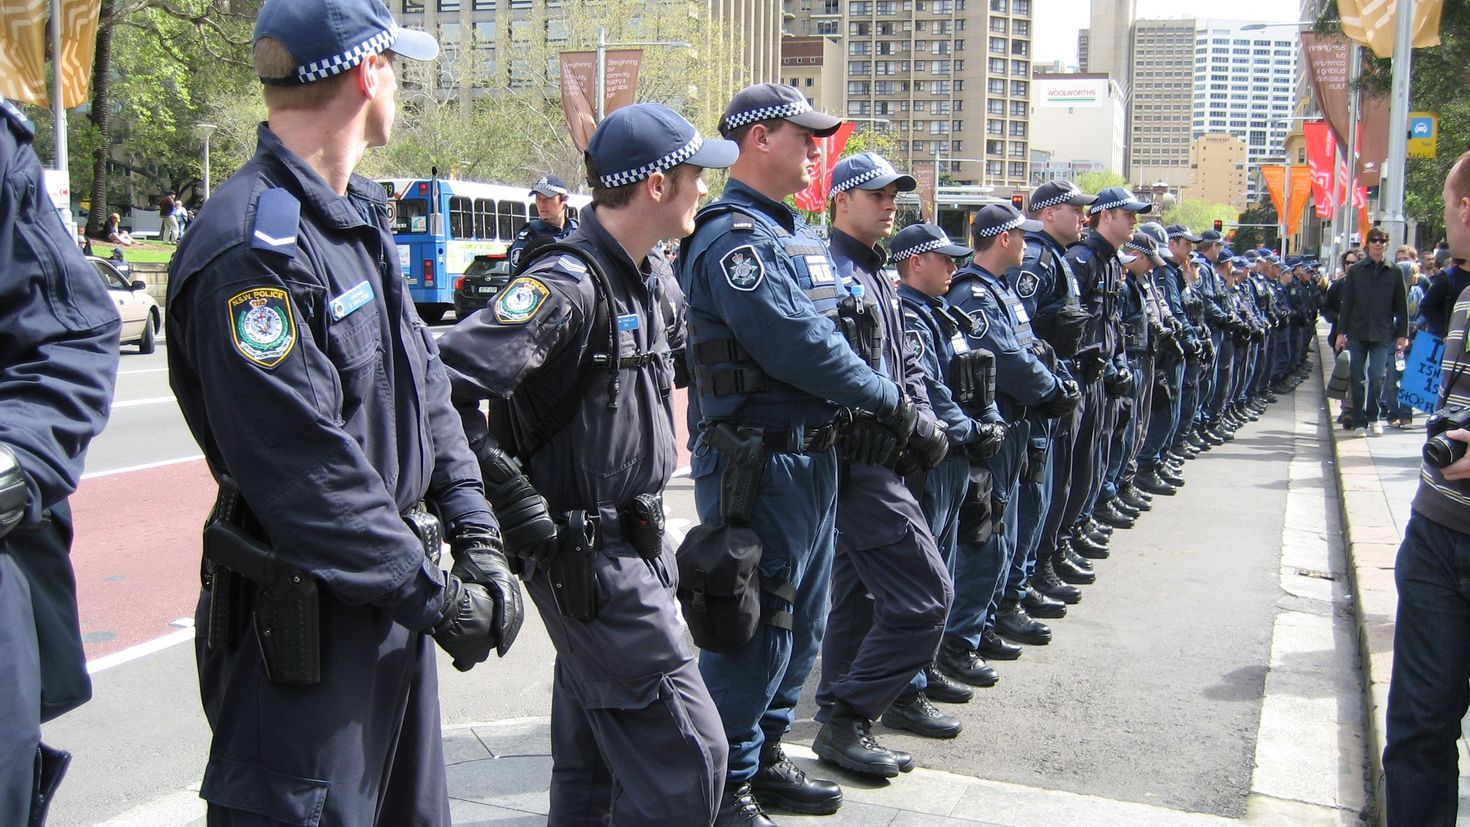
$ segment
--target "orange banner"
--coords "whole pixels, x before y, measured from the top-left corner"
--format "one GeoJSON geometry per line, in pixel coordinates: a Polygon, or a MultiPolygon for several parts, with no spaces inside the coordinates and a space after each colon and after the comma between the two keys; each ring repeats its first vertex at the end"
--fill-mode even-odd
{"type": "Polygon", "coordinates": [[[68,108],[78,107],[90,99],[90,86],[100,14],[101,0],[57,0],[62,16],[61,38],[62,42],[61,70],[63,85],[63,107],[68,108]]]}
{"type": "Polygon", "coordinates": [[[19,0],[0,4],[0,95],[11,100],[44,106],[48,104],[46,76],[47,0],[19,0]]]}
{"type": "Polygon", "coordinates": [[[1291,165],[1290,170],[1289,193],[1287,197],[1288,204],[1283,208],[1283,194],[1287,189],[1287,173],[1284,165],[1262,165],[1260,169],[1278,216],[1284,216],[1287,235],[1293,235],[1299,232],[1301,220],[1312,188],[1312,177],[1310,167],[1306,165],[1291,165]]]}
{"type": "MultiPolygon", "coordinates": [[[[1338,0],[1338,9],[1343,33],[1371,49],[1380,59],[1393,57],[1396,20],[1399,3],[1379,0],[1338,0]]],[[[1440,46],[1440,26],[1443,0],[1415,0],[1412,34],[1412,48],[1440,46]]]]}
{"type": "Polygon", "coordinates": [[[834,134],[821,139],[821,156],[816,172],[808,186],[793,197],[798,207],[812,213],[824,212],[831,184],[831,176],[835,166],[839,161],[856,124],[850,121],[842,124],[834,134]]]}

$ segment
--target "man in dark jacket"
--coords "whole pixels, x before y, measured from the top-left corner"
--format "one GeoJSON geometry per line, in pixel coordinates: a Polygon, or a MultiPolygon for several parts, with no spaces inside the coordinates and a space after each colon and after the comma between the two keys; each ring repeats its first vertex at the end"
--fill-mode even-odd
{"type": "Polygon", "coordinates": [[[1405,283],[1396,268],[1384,259],[1389,237],[1382,229],[1374,228],[1367,235],[1367,255],[1347,272],[1341,289],[1336,350],[1347,348],[1351,359],[1351,384],[1356,416],[1344,427],[1364,427],[1370,435],[1381,434],[1383,407],[1379,401],[1385,383],[1387,362],[1393,349],[1402,350],[1407,347],[1408,319],[1405,283]]]}

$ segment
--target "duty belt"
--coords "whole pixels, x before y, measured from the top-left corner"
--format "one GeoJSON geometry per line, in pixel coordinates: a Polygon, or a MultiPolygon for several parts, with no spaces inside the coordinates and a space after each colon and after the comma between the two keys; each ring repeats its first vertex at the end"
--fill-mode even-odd
{"type": "Polygon", "coordinates": [[[594,548],[604,548],[614,545],[625,545],[631,547],[644,559],[653,559],[660,556],[665,528],[663,503],[661,497],[655,494],[644,494],[637,497],[631,502],[620,507],[599,509],[595,514],[589,513],[594,535],[594,548]]]}
{"type": "Polygon", "coordinates": [[[835,422],[818,427],[805,429],[803,439],[797,440],[797,429],[785,427],[770,427],[765,429],[762,435],[762,444],[769,453],[818,453],[833,447],[840,432],[835,422]]]}

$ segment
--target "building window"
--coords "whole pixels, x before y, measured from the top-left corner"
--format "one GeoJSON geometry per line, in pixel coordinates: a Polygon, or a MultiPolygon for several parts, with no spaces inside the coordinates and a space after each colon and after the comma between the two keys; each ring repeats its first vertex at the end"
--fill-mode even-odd
{"type": "Polygon", "coordinates": [[[870,86],[868,81],[849,81],[847,87],[849,96],[868,96],[870,86]]]}
{"type": "Polygon", "coordinates": [[[1012,121],[1010,124],[1010,135],[1013,137],[1018,137],[1022,138],[1026,137],[1027,131],[1027,123],[1024,121],[1012,121]]]}
{"type": "Polygon", "coordinates": [[[1003,35],[1008,34],[1009,22],[1007,18],[999,17],[992,17],[990,20],[989,30],[994,33],[1003,35]]]}
{"type": "Polygon", "coordinates": [[[849,36],[865,37],[869,36],[870,27],[870,23],[866,22],[850,22],[848,29],[849,36]]]}
{"type": "Polygon", "coordinates": [[[998,54],[1002,55],[1006,54],[1006,50],[1007,39],[999,37],[991,37],[989,40],[989,51],[993,54],[998,54]]]}
{"type": "Polygon", "coordinates": [[[988,64],[988,69],[993,74],[1004,74],[1006,67],[1006,60],[1003,58],[990,58],[988,64]]]}
{"type": "Polygon", "coordinates": [[[1029,94],[1029,83],[1025,81],[1016,81],[1011,81],[1010,92],[1011,97],[1022,98],[1028,98],[1029,94]]]}
{"type": "Polygon", "coordinates": [[[849,61],[848,66],[848,75],[870,75],[872,72],[872,65],[870,61],[849,61]]]}
{"type": "Polygon", "coordinates": [[[1007,13],[1008,9],[1008,0],[991,0],[990,5],[990,10],[993,12],[1003,14],[1007,13]]]}
{"type": "Polygon", "coordinates": [[[997,140],[986,140],[986,155],[1003,155],[1003,141],[997,140]]]}
{"type": "Polygon", "coordinates": [[[995,96],[1004,95],[1005,91],[1005,80],[993,78],[987,81],[987,90],[989,94],[995,96]]]}
{"type": "Polygon", "coordinates": [[[866,101],[848,101],[847,115],[869,115],[871,111],[870,102],[866,101]]]}
{"type": "Polygon", "coordinates": [[[439,0],[437,9],[441,12],[456,12],[460,11],[461,5],[460,0],[439,0]]]}
{"type": "Polygon", "coordinates": [[[1012,141],[1010,144],[1010,155],[1013,157],[1026,157],[1026,143],[1019,141],[1012,141]]]}
{"type": "MultiPolygon", "coordinates": [[[[986,124],[986,132],[990,135],[1004,135],[1004,121],[997,119],[987,119],[986,124]]],[[[999,147],[999,141],[996,146],[999,147]]]]}
{"type": "MultiPolygon", "coordinates": [[[[1009,165],[1009,177],[1013,179],[1024,179],[1026,175],[1026,166],[1025,162],[1020,162],[1012,161],[1009,165]]],[[[1021,0],[1017,0],[1017,7],[1020,8],[1021,0]]]]}
{"type": "Polygon", "coordinates": [[[1020,60],[1011,60],[1011,75],[1019,77],[1029,77],[1029,65],[1028,61],[1020,60]]]}

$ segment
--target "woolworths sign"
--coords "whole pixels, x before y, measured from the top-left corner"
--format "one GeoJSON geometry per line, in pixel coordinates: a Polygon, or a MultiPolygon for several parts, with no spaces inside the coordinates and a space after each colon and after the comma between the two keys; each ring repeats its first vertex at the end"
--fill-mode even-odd
{"type": "Polygon", "coordinates": [[[1104,79],[1034,81],[1038,96],[1036,104],[1039,108],[1092,108],[1101,107],[1108,98],[1108,81],[1104,79]]]}

